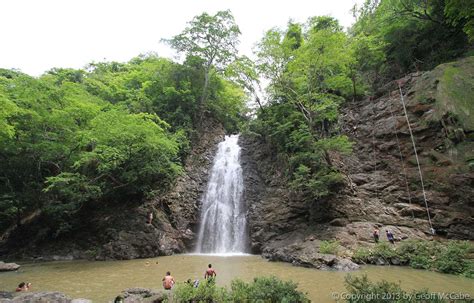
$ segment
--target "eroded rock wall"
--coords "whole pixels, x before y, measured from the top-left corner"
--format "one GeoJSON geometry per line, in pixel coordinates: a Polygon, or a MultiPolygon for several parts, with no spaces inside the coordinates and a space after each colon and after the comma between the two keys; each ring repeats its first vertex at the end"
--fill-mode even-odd
{"type": "Polygon", "coordinates": [[[332,161],[345,176],[344,185],[336,190],[329,199],[309,201],[289,189],[277,156],[261,138],[245,136],[241,139],[246,202],[249,206],[249,223],[252,248],[270,258],[286,255],[289,262],[296,263],[317,251],[321,240],[337,240],[346,248],[362,245],[373,245],[372,232],[375,227],[381,228],[381,240],[386,241],[384,230],[390,229],[398,239],[413,238],[431,238],[427,214],[413,148],[399,93],[398,83],[400,83],[407,107],[409,121],[413,130],[426,188],[426,195],[432,222],[438,237],[461,239],[474,239],[474,174],[473,170],[474,148],[473,120],[472,113],[474,102],[474,56],[456,62],[442,65],[430,72],[412,74],[398,81],[391,82],[381,89],[375,97],[345,104],[342,111],[340,124],[343,132],[354,142],[354,151],[349,157],[331,153],[332,161]]]}
{"type": "Polygon", "coordinates": [[[206,186],[208,175],[218,143],[224,139],[225,132],[221,124],[210,116],[204,119],[203,130],[193,144],[193,148],[185,163],[183,173],[176,181],[172,188],[164,195],[148,201],[129,201],[129,203],[97,203],[82,211],[77,215],[82,223],[80,228],[75,232],[55,240],[41,238],[41,228],[45,223],[40,215],[33,221],[18,227],[4,243],[0,243],[0,255],[8,259],[70,260],[87,258],[100,260],[145,258],[184,252],[193,247],[194,231],[199,218],[199,205],[200,197],[206,186]],[[147,215],[150,211],[155,215],[152,224],[147,224],[147,215]]]}

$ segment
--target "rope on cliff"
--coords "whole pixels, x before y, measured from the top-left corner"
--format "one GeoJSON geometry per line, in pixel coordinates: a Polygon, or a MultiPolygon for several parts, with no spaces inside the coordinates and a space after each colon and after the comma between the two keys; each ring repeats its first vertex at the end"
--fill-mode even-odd
{"type": "Polygon", "coordinates": [[[432,224],[430,213],[427,200],[426,195],[423,178],[417,151],[413,134],[409,120],[402,91],[400,83],[397,81],[398,86],[401,100],[408,127],[410,134],[414,151],[416,160],[418,165],[418,169],[421,183],[424,201],[430,227],[430,231],[434,236],[435,232],[435,231],[432,224]]]}
{"type": "MultiPolygon", "coordinates": [[[[406,167],[404,163],[404,159],[403,154],[401,148],[400,141],[397,132],[396,126],[395,123],[393,127],[395,135],[399,153],[401,165],[402,167],[405,184],[408,197],[408,200],[410,207],[413,221],[414,219],[414,212],[412,208],[411,210],[412,203],[411,192],[409,188],[409,184],[407,174],[406,167]]],[[[392,120],[396,120],[393,112],[392,105],[390,102],[388,106],[392,119],[392,120]]],[[[390,99],[390,94],[389,96],[389,101],[390,99]]]]}

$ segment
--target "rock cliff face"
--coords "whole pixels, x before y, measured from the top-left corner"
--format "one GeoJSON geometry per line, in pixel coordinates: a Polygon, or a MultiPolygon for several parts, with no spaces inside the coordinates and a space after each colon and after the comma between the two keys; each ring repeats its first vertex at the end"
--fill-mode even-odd
{"type": "Polygon", "coordinates": [[[113,218],[119,228],[110,232],[109,240],[98,249],[96,259],[128,259],[148,257],[153,257],[159,255],[170,255],[174,253],[181,253],[193,248],[194,232],[199,219],[200,196],[205,189],[209,172],[218,143],[223,140],[225,132],[221,124],[213,119],[206,119],[204,127],[205,131],[193,145],[193,149],[186,161],[183,174],[177,179],[172,189],[168,191],[165,195],[148,202],[134,209],[129,209],[121,217],[116,215],[113,218]],[[147,213],[151,211],[155,215],[151,224],[146,224],[147,213]],[[123,219],[122,223],[117,221],[123,219]]]}
{"type": "Polygon", "coordinates": [[[268,258],[298,263],[317,253],[321,240],[338,240],[342,246],[349,248],[359,245],[371,245],[373,228],[378,227],[383,234],[385,229],[391,229],[396,238],[430,238],[430,228],[414,152],[401,102],[398,84],[400,83],[407,107],[409,121],[413,130],[418,154],[425,183],[427,201],[432,222],[438,236],[459,239],[474,239],[474,161],[474,119],[472,115],[474,108],[474,56],[454,63],[444,64],[429,72],[412,74],[398,81],[391,82],[380,90],[375,97],[347,104],[343,107],[340,124],[344,133],[354,142],[353,154],[349,156],[331,154],[332,161],[345,176],[345,184],[326,200],[310,201],[289,190],[285,179],[281,174],[279,160],[261,138],[245,137],[241,139],[246,201],[249,206],[249,218],[251,245],[254,252],[260,252],[268,258]]]}
{"type": "Polygon", "coordinates": [[[69,260],[77,258],[82,258],[103,260],[108,259],[129,259],[150,257],[180,253],[192,248],[193,244],[195,226],[198,220],[198,213],[200,197],[206,185],[208,174],[218,142],[223,140],[225,132],[221,124],[214,119],[206,118],[203,126],[205,130],[193,144],[193,148],[184,165],[184,172],[176,181],[172,188],[164,196],[142,203],[138,201],[132,201],[128,204],[112,204],[85,209],[78,215],[83,223],[79,231],[66,239],[62,238],[57,241],[42,241],[37,226],[41,226],[41,216],[29,224],[20,226],[11,235],[7,242],[0,246],[2,250],[0,254],[8,258],[38,258],[44,260],[69,260]],[[150,211],[155,215],[151,224],[147,224],[147,215],[150,211]]]}
{"type": "MultiPolygon", "coordinates": [[[[281,169],[284,165],[275,153],[263,139],[241,135],[239,142],[242,148],[241,157],[245,185],[244,200],[248,208],[249,235],[251,251],[273,260],[280,260],[300,265],[322,268],[353,269],[357,266],[343,259],[321,254],[319,249],[322,240],[338,240],[342,247],[351,248],[360,245],[371,245],[373,228],[380,228],[383,235],[385,229],[391,229],[396,238],[430,238],[428,216],[421,188],[415,157],[402,106],[397,82],[391,82],[381,89],[375,97],[345,104],[341,111],[341,129],[354,143],[353,153],[349,156],[331,154],[332,161],[345,176],[345,182],[330,198],[312,201],[290,190],[281,169]]],[[[57,242],[36,240],[42,232],[35,229],[37,221],[21,227],[13,233],[0,254],[15,258],[39,257],[56,260],[78,258],[113,259],[128,259],[177,253],[193,250],[199,216],[200,198],[206,186],[208,175],[218,143],[223,140],[225,132],[221,125],[213,119],[205,119],[205,133],[201,134],[185,164],[184,172],[167,194],[144,204],[139,201],[87,210],[81,218],[88,227],[70,237],[57,242]],[[155,215],[152,224],[145,223],[150,210],[155,215]]],[[[459,239],[474,239],[474,118],[474,56],[454,63],[442,65],[430,72],[412,74],[398,81],[404,96],[425,182],[427,201],[432,222],[438,236],[459,239]]],[[[350,254],[342,249],[341,254],[350,254]]]]}

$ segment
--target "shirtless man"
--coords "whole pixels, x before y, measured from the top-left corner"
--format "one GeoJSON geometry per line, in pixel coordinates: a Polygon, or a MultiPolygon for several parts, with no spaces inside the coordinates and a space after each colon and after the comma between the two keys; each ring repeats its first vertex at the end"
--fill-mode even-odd
{"type": "Polygon", "coordinates": [[[214,279],[216,276],[217,275],[214,269],[213,269],[211,264],[208,264],[208,268],[205,273],[204,278],[209,280],[210,279],[214,279]]]}
{"type": "Polygon", "coordinates": [[[163,286],[165,290],[171,290],[171,289],[175,283],[175,281],[173,277],[171,275],[169,271],[168,271],[162,281],[163,281],[163,286]]]}

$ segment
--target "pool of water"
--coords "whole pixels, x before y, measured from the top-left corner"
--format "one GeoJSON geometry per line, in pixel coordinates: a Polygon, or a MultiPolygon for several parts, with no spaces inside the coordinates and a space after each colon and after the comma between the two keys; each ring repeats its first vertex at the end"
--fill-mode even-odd
{"type": "MultiPolygon", "coordinates": [[[[63,292],[74,298],[86,298],[98,302],[109,302],[123,290],[130,287],[161,288],[161,281],[166,271],[170,271],[177,281],[185,281],[189,279],[202,279],[208,263],[212,263],[217,273],[217,283],[222,286],[227,285],[236,277],[250,282],[256,276],[273,275],[283,279],[290,279],[298,283],[299,289],[307,293],[313,302],[333,302],[332,293],[341,293],[345,291],[344,282],[345,272],[322,271],[306,268],[296,267],[286,263],[274,262],[269,262],[259,256],[251,255],[175,255],[171,256],[125,261],[71,261],[32,263],[23,264],[19,271],[0,273],[0,290],[13,290],[21,281],[32,282],[34,291],[45,290],[63,292]]],[[[372,280],[376,281],[385,280],[393,282],[400,282],[402,287],[407,290],[414,289],[428,288],[431,292],[446,292],[468,294],[474,298],[474,281],[466,278],[413,269],[404,267],[386,266],[367,266],[350,274],[355,275],[361,275],[365,274],[372,280]]]]}

